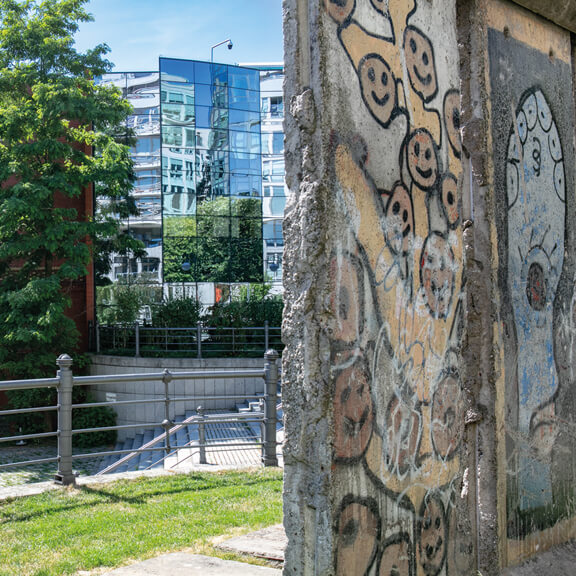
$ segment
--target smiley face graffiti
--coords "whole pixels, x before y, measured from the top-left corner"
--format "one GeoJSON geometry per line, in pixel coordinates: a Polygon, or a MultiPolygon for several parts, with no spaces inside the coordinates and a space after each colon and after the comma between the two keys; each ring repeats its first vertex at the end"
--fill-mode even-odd
{"type": "Polygon", "coordinates": [[[365,104],[373,116],[383,127],[387,127],[399,112],[397,105],[396,80],[387,62],[379,54],[368,54],[361,59],[359,66],[359,75],[361,94],[365,104]]]}
{"type": "Polygon", "coordinates": [[[434,52],[431,41],[419,30],[415,27],[410,25],[406,27],[404,34],[404,51],[410,82],[413,89],[422,99],[426,103],[431,101],[436,96],[438,89],[437,75],[435,65],[434,52]]]}
{"type": "Polygon", "coordinates": [[[358,498],[350,496],[344,498],[340,514],[337,521],[337,533],[339,543],[336,556],[336,576],[349,576],[354,573],[360,576],[366,575],[376,556],[381,524],[376,501],[370,498],[358,498]]]}
{"type": "Polygon", "coordinates": [[[385,235],[387,243],[394,255],[406,256],[411,250],[413,243],[415,229],[414,226],[414,211],[412,198],[406,186],[401,183],[397,183],[394,188],[386,204],[385,212],[386,218],[386,228],[385,235]]]}
{"type": "Polygon", "coordinates": [[[420,271],[420,278],[424,299],[429,311],[433,318],[445,318],[448,314],[454,289],[455,275],[455,261],[452,249],[444,236],[438,233],[431,233],[426,239],[422,251],[420,271]]]}
{"type": "Polygon", "coordinates": [[[365,450],[372,433],[373,410],[369,383],[370,379],[365,365],[362,359],[357,359],[353,365],[343,369],[336,378],[334,396],[334,458],[340,461],[348,461],[360,457],[365,450]]]}
{"type": "Polygon", "coordinates": [[[432,189],[438,182],[440,170],[437,145],[429,131],[424,128],[419,128],[411,133],[408,139],[406,147],[407,164],[409,173],[415,184],[421,189],[426,191],[432,189]]]}
{"type": "Polygon", "coordinates": [[[443,502],[438,494],[432,492],[427,494],[422,502],[417,523],[417,529],[418,541],[417,550],[418,564],[422,569],[424,576],[437,576],[443,568],[446,559],[448,531],[443,502]]]}

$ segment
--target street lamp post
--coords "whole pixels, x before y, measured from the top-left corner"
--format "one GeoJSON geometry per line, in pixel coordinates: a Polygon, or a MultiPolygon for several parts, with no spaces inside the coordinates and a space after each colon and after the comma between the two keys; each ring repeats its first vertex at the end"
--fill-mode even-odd
{"type": "Polygon", "coordinates": [[[233,47],[233,44],[230,38],[216,44],[211,47],[211,63],[213,63],[213,52],[215,48],[221,45],[226,44],[227,44],[227,47],[230,51],[233,47]]]}

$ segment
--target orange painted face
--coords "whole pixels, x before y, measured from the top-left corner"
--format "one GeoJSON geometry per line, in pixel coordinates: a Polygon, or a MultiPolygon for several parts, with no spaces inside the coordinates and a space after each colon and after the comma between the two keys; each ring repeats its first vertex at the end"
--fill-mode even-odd
{"type": "Polygon", "coordinates": [[[343,508],[338,521],[338,542],[336,576],[349,576],[353,574],[364,576],[367,572],[374,559],[376,553],[380,524],[375,511],[362,502],[352,502],[343,508]]]}
{"type": "Polygon", "coordinates": [[[454,270],[454,257],[452,249],[445,238],[441,235],[432,233],[427,238],[422,250],[420,274],[421,285],[425,301],[431,315],[435,318],[443,318],[447,316],[453,293],[455,277],[454,270]]]}
{"type": "Polygon", "coordinates": [[[412,198],[408,190],[403,184],[399,183],[395,187],[386,205],[386,240],[393,253],[397,255],[405,255],[409,253],[413,241],[414,231],[414,212],[412,198]]]}
{"type": "Polygon", "coordinates": [[[404,33],[404,51],[408,73],[411,85],[415,92],[421,97],[424,102],[428,102],[434,98],[438,89],[433,47],[429,39],[419,30],[412,26],[407,26],[404,33]]]}
{"type": "Polygon", "coordinates": [[[369,382],[369,376],[361,361],[346,368],[336,377],[334,400],[334,455],[337,460],[350,460],[358,458],[364,453],[372,433],[373,410],[369,382]]]}
{"type": "Polygon", "coordinates": [[[446,559],[447,543],[447,527],[443,504],[438,495],[428,493],[424,499],[420,508],[420,516],[417,523],[417,536],[419,539],[417,548],[418,552],[418,563],[422,570],[422,574],[429,576],[437,576],[441,571],[446,559]]]}
{"type": "Polygon", "coordinates": [[[451,229],[453,229],[458,225],[459,221],[458,185],[455,176],[451,174],[445,174],[442,180],[441,191],[441,198],[442,210],[446,218],[448,224],[451,229]]]}
{"type": "Polygon", "coordinates": [[[431,134],[425,129],[421,128],[413,132],[409,137],[406,151],[408,168],[410,175],[417,186],[424,190],[428,190],[435,186],[438,180],[439,174],[437,147],[431,134]]]}
{"type": "Polygon", "coordinates": [[[408,534],[399,534],[392,537],[384,544],[382,553],[379,564],[378,576],[411,576],[411,546],[408,534]]]}
{"type": "Polygon", "coordinates": [[[362,97],[366,105],[374,117],[383,127],[387,127],[394,117],[397,109],[396,81],[388,64],[382,57],[376,54],[367,54],[360,62],[358,72],[362,97]]]}
{"type": "Polygon", "coordinates": [[[363,327],[363,278],[359,261],[350,254],[340,259],[333,257],[330,264],[331,296],[331,308],[336,320],[332,336],[334,340],[350,345],[357,341],[363,327]]]}
{"type": "Polygon", "coordinates": [[[449,375],[439,383],[433,396],[431,418],[431,432],[433,445],[435,453],[442,459],[449,459],[453,457],[460,444],[462,432],[462,426],[460,388],[458,381],[454,376],[449,375]]]}
{"type": "Polygon", "coordinates": [[[444,98],[443,109],[444,121],[449,142],[457,158],[460,158],[461,154],[460,121],[460,95],[458,90],[452,89],[447,91],[444,98]]]}
{"type": "Polygon", "coordinates": [[[344,22],[350,15],[354,9],[355,5],[355,0],[325,0],[325,7],[327,12],[336,22],[340,24],[344,22]]]}

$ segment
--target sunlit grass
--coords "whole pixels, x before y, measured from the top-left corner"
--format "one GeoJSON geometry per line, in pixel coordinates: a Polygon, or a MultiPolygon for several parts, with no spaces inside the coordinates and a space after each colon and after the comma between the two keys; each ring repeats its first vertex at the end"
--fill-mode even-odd
{"type": "Polygon", "coordinates": [[[184,550],[205,553],[212,553],[212,542],[226,534],[233,535],[281,522],[282,508],[282,471],[261,469],[247,472],[198,473],[126,480],[46,493],[0,503],[0,576],[58,576],[105,567],[109,569],[136,560],[141,560],[166,552],[184,550]]]}

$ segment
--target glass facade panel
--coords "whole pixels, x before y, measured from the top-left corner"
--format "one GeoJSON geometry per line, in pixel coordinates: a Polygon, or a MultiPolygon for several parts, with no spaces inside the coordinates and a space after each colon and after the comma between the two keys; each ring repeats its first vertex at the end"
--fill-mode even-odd
{"type": "Polygon", "coordinates": [[[234,88],[238,88],[246,90],[251,90],[260,93],[260,78],[259,71],[255,69],[251,69],[240,67],[230,66],[228,70],[228,79],[230,87],[234,88]]]}
{"type": "Polygon", "coordinates": [[[262,201],[262,162],[261,158],[259,72],[255,70],[204,62],[187,62],[184,70],[180,70],[181,61],[161,58],[162,156],[164,235],[164,277],[167,282],[246,282],[263,281],[262,201]],[[189,263],[186,271],[182,267],[183,262],[189,263]]]}
{"type": "Polygon", "coordinates": [[[244,110],[237,110],[229,109],[229,129],[247,132],[260,132],[260,114],[257,112],[252,112],[244,110]]]}
{"type": "Polygon", "coordinates": [[[194,64],[195,76],[195,80],[196,84],[200,84],[213,85],[212,77],[213,79],[212,70],[215,66],[208,62],[204,62],[196,61],[194,64]]]}
{"type": "Polygon", "coordinates": [[[236,109],[257,112],[259,111],[260,104],[259,93],[251,90],[244,90],[237,88],[229,87],[229,107],[232,109],[236,109]]]}
{"type": "Polygon", "coordinates": [[[195,83],[194,67],[195,62],[191,61],[174,59],[161,59],[160,74],[161,72],[161,80],[163,83],[167,81],[189,83],[195,83]]]}

